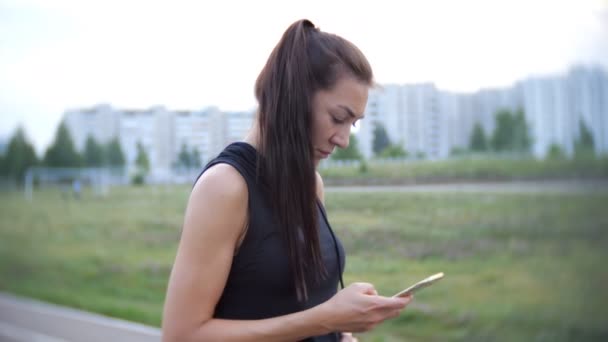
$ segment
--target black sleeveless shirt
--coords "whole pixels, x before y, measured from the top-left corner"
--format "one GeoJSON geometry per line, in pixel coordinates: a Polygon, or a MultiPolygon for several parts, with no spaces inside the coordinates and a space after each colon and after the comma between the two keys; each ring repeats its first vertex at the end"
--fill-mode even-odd
{"type": "MultiPolygon", "coordinates": [[[[296,295],[287,252],[280,227],[274,222],[264,185],[256,178],[256,165],[258,154],[254,147],[244,142],[237,142],[229,145],[215,158],[207,164],[201,174],[213,165],[224,163],[231,165],[240,173],[247,183],[249,204],[248,213],[248,225],[244,239],[233,259],[227,282],[215,310],[214,318],[250,320],[269,318],[293,313],[311,308],[331,298],[337,291],[344,267],[344,250],[339,240],[335,237],[327,219],[323,205],[318,201],[319,233],[321,251],[328,275],[319,285],[308,284],[308,301],[299,302],[296,295]]],[[[327,335],[308,338],[304,341],[339,341],[339,333],[332,333],[327,335]]]]}

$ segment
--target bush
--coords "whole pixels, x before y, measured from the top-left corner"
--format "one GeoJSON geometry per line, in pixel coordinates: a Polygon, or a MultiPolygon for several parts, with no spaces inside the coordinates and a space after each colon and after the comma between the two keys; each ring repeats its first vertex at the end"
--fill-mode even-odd
{"type": "Polygon", "coordinates": [[[359,167],[359,173],[365,174],[366,173],[369,171],[368,165],[366,161],[364,160],[362,160],[359,167]]]}
{"type": "Polygon", "coordinates": [[[145,183],[145,178],[143,174],[139,173],[136,174],[132,176],[131,183],[134,185],[138,185],[138,186],[146,184],[145,183]]]}
{"type": "Polygon", "coordinates": [[[555,144],[551,144],[551,145],[547,154],[547,159],[552,160],[562,160],[566,159],[564,153],[562,149],[559,145],[555,144]]]}

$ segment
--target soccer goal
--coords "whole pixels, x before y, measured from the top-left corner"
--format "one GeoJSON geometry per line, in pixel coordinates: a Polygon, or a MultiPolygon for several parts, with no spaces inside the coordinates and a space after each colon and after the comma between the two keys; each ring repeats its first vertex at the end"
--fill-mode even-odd
{"type": "Polygon", "coordinates": [[[95,196],[105,197],[108,193],[111,185],[123,184],[125,181],[124,170],[120,169],[104,168],[63,168],[33,167],[26,172],[24,183],[24,189],[26,200],[33,201],[34,189],[45,189],[54,188],[58,189],[66,196],[80,197],[85,188],[90,188],[95,196]]]}

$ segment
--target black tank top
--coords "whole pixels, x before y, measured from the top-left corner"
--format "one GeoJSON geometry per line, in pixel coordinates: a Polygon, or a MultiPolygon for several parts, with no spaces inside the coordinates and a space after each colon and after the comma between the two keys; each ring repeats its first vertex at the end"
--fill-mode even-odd
{"type": "MultiPolygon", "coordinates": [[[[254,147],[244,142],[237,142],[229,145],[214,159],[207,164],[201,174],[213,165],[224,163],[231,165],[240,173],[247,183],[249,204],[248,212],[249,218],[247,231],[241,245],[233,259],[227,282],[215,310],[214,318],[251,320],[270,318],[309,309],[331,298],[337,291],[344,267],[344,251],[340,242],[334,235],[329,224],[322,204],[318,202],[319,231],[320,247],[328,276],[317,285],[308,285],[309,300],[302,302],[297,301],[286,248],[279,226],[274,223],[264,184],[256,176],[256,165],[258,154],[254,147]]],[[[327,335],[308,338],[304,341],[339,341],[339,333],[332,333],[327,335]]]]}

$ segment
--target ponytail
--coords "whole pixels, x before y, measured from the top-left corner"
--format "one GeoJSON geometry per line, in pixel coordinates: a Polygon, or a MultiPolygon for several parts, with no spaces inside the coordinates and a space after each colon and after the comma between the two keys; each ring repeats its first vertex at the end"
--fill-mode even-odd
{"type": "Polygon", "coordinates": [[[311,21],[303,19],[290,25],[270,55],[255,84],[255,94],[259,104],[257,119],[260,133],[258,171],[269,191],[269,202],[273,210],[275,220],[282,231],[288,254],[298,301],[308,299],[308,284],[318,284],[327,274],[320,249],[314,154],[311,138],[312,116],[312,97],[320,89],[328,89],[335,84],[339,73],[347,72],[368,83],[372,82],[371,68],[362,53],[351,43],[337,36],[319,31],[311,21]]]}

